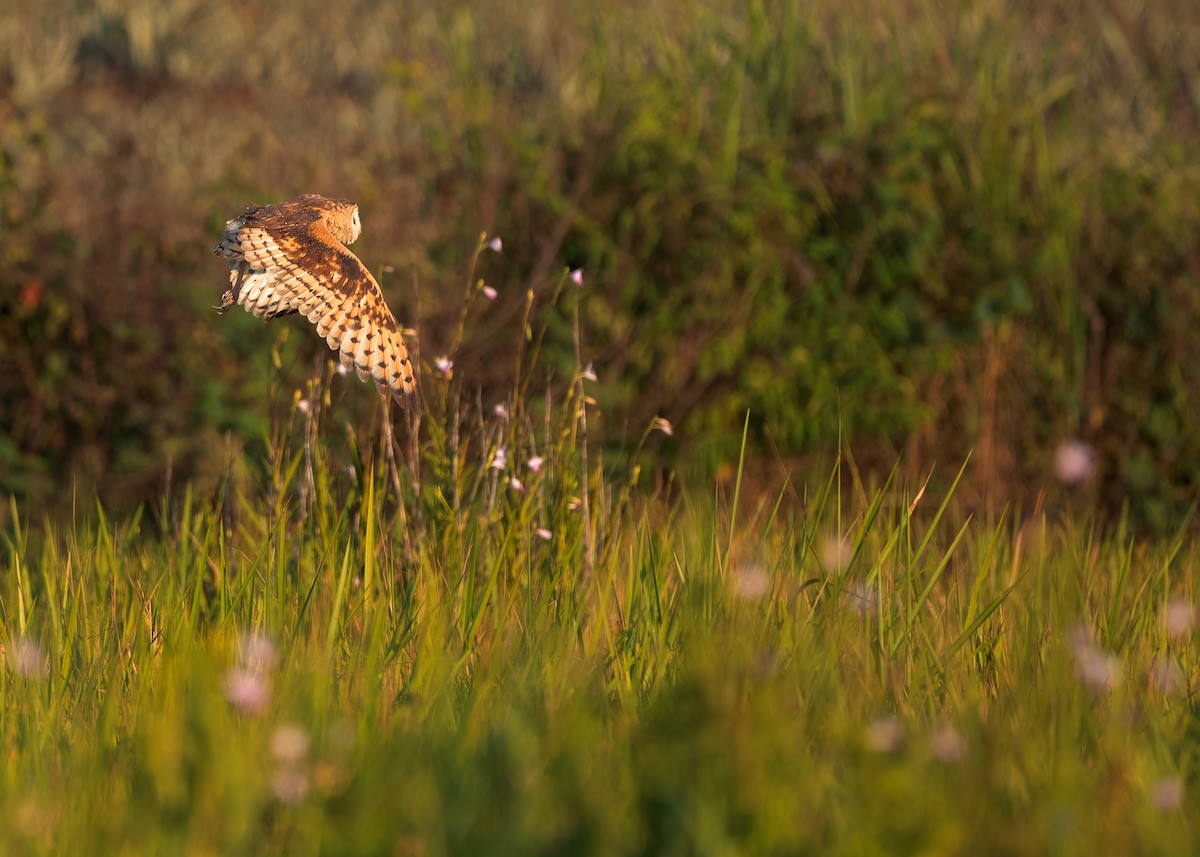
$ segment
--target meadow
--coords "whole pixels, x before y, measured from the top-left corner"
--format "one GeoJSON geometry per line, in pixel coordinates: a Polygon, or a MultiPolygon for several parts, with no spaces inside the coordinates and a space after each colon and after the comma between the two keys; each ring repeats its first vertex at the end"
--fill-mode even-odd
{"type": "MultiPolygon", "coordinates": [[[[0,675],[0,814],[5,854],[185,854],[1189,854],[1195,851],[1197,744],[1195,613],[1200,557],[1190,536],[1148,545],[1123,530],[1036,515],[985,520],[956,514],[952,487],[940,497],[921,485],[863,484],[850,460],[838,460],[822,481],[780,484],[778,495],[746,496],[737,473],[727,486],[673,500],[637,486],[641,471],[611,468],[586,441],[587,381],[578,379],[560,405],[535,415],[515,400],[466,420],[469,428],[422,445],[418,472],[398,453],[390,462],[380,421],[365,449],[354,446],[336,413],[345,386],[334,372],[313,381],[309,398],[282,401],[264,477],[230,477],[212,498],[183,493],[118,521],[83,498],[73,520],[39,525],[20,520],[5,538],[0,603],[7,667],[0,675]]],[[[427,427],[444,421],[454,382],[429,378],[427,427]]]]}
{"type": "MultiPolygon", "coordinates": [[[[13,502],[0,593],[6,669],[0,676],[4,841],[6,853],[369,854],[1191,853],[1197,816],[1196,597],[1200,562],[1190,520],[1171,538],[1147,542],[1124,527],[1033,513],[974,518],[954,495],[970,465],[908,485],[895,469],[879,484],[862,474],[848,450],[819,478],[800,481],[779,462],[773,492],[743,484],[748,417],[736,471],[704,493],[662,474],[656,440],[675,439],[676,427],[655,417],[625,450],[588,438],[596,370],[578,360],[568,384],[533,395],[546,329],[522,338],[512,395],[487,403],[456,375],[449,356],[426,370],[422,412],[379,406],[365,428],[346,420],[346,400],[372,392],[326,363],[298,390],[283,382],[288,328],[277,333],[262,462],[231,452],[220,486],[205,495],[187,485],[117,520],[89,496],[63,521],[26,522],[13,502]]],[[[481,282],[468,278],[466,302],[484,300],[481,282]]],[[[573,298],[565,270],[555,300],[573,298]]]]}
{"type": "Polygon", "coordinates": [[[0,854],[256,855],[663,854],[1195,854],[1200,810],[1198,481],[1200,165],[1200,5],[1158,0],[1127,6],[1068,0],[749,0],[502,4],[475,2],[255,2],[12,0],[0,16],[0,854]],[[246,205],[314,190],[357,199],[365,221],[357,251],[380,281],[422,364],[422,411],[385,410],[372,388],[338,372],[307,325],[212,313],[225,273],[208,251],[226,218],[246,205]]]}

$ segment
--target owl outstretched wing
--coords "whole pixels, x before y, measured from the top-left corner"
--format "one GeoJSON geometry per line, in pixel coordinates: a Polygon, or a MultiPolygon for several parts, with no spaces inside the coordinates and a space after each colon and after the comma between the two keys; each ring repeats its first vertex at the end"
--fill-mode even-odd
{"type": "Polygon", "coordinates": [[[309,320],[347,367],[353,366],[361,380],[372,379],[382,392],[390,392],[403,407],[417,401],[417,372],[395,318],[388,307],[378,283],[361,261],[331,234],[320,208],[309,204],[287,204],[250,210],[231,222],[217,251],[231,260],[230,289],[224,294],[221,311],[237,303],[262,320],[297,312],[309,320]]]}

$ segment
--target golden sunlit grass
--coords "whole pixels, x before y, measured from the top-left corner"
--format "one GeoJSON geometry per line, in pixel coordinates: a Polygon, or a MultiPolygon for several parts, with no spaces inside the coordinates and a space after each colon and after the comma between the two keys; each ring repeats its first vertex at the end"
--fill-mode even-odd
{"type": "MultiPolygon", "coordinates": [[[[578,365],[568,385],[533,395],[522,382],[505,402],[473,400],[450,371],[425,373],[425,415],[402,426],[392,455],[379,411],[366,432],[347,425],[338,405],[367,389],[329,367],[299,392],[274,391],[266,467],[234,460],[212,496],[183,491],[120,521],[83,499],[72,520],[30,525],[14,505],[0,568],[0,618],[5,668],[0,674],[0,842],[8,853],[430,854],[809,853],[1191,853],[1196,812],[1195,601],[1200,561],[1192,536],[1156,544],[1042,516],[972,520],[953,501],[961,473],[937,496],[929,483],[865,485],[840,461],[824,476],[751,498],[738,474],[710,497],[687,492],[671,501],[640,485],[639,449],[607,453],[585,435],[594,370],[578,365]]],[[[518,378],[537,371],[539,336],[531,336],[518,378]]],[[[676,430],[659,419],[641,437],[676,430]]]]}
{"type": "Polygon", "coordinates": [[[0,517],[0,853],[47,854],[1193,854],[1200,813],[1197,600],[1200,583],[1190,414],[1195,170],[1184,140],[1196,121],[1193,12],[1158,7],[1142,21],[1074,4],[694,2],[508,5],[298,2],[287,15],[263,4],[204,4],[131,0],[95,9],[19,0],[0,12],[0,206],[5,232],[0,311],[0,404],[20,403],[0,441],[0,476],[15,495],[0,517]],[[309,329],[210,317],[224,272],[201,267],[226,210],[307,190],[355,196],[370,214],[362,248],[422,352],[424,413],[383,412],[369,387],[337,371],[309,329]],[[1153,540],[1119,514],[1073,517],[979,501],[976,488],[1054,472],[1063,506],[1083,495],[1160,527],[1153,540]],[[67,473],[130,474],[120,512],[86,488],[58,496],[67,473]],[[832,465],[793,473],[750,459],[775,442],[788,454],[831,452],[832,465]],[[887,463],[905,440],[906,458],[872,478],[841,443],[842,424],[887,463]],[[674,480],[671,461],[722,474],[714,483],[674,480]],[[28,512],[35,502],[70,512],[44,519],[28,512]]]}
{"type": "MultiPolygon", "coordinates": [[[[12,0],[0,5],[0,400],[14,406],[0,444],[6,487],[37,510],[55,508],[73,475],[114,504],[154,501],[171,472],[209,490],[222,470],[225,434],[252,441],[263,434],[264,353],[270,336],[250,319],[204,324],[223,286],[211,248],[229,212],[315,190],[359,202],[365,227],[357,251],[373,271],[392,267],[384,292],[402,322],[419,327],[430,361],[447,353],[470,247],[480,231],[504,235],[503,258],[486,270],[498,321],[510,321],[562,268],[581,269],[590,295],[580,312],[601,380],[593,395],[613,410],[590,428],[611,439],[662,416],[685,429],[676,458],[710,474],[736,459],[744,414],[751,412],[750,454],[830,455],[839,430],[864,461],[886,470],[902,448],[907,476],[974,454],[963,495],[1031,504],[1044,488],[1052,511],[1065,497],[1047,477],[1062,442],[1086,441],[1096,477],[1085,495],[1111,520],[1127,506],[1135,522],[1169,533],[1187,511],[1200,475],[1200,438],[1188,379],[1199,373],[1194,247],[1200,244],[1200,174],[1192,151],[1200,125],[1200,4],[1151,0],[1132,13],[1115,3],[874,0],[742,0],[508,4],[296,0],[283,9],[261,2],[12,0]]],[[[508,341],[492,324],[466,345],[453,368],[496,396],[510,388],[508,341]]],[[[545,344],[550,364],[565,373],[573,357],[569,326],[559,317],[545,344]]]]}
{"type": "Polygon", "coordinates": [[[689,853],[1042,853],[1062,848],[1103,854],[1190,853],[1196,815],[1195,596],[1200,564],[1192,539],[1157,546],[1047,520],[962,521],[945,505],[894,483],[866,490],[841,467],[778,504],[722,495],[672,504],[636,493],[597,465],[584,473],[574,396],[545,422],[488,414],[466,430],[421,446],[426,476],[418,490],[404,474],[405,511],[396,504],[384,456],[359,449],[352,472],[330,467],[345,439],[333,416],[310,435],[300,421],[282,433],[270,478],[205,499],[186,494],[129,520],[111,521],[98,509],[81,509],[74,524],[19,525],[5,536],[0,606],[6,668],[0,676],[1,838],[9,853],[689,853]]]}

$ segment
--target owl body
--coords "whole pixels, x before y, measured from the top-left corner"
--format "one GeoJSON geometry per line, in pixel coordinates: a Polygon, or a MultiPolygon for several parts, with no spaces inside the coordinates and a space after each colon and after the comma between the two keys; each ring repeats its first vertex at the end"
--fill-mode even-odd
{"type": "Polygon", "coordinates": [[[402,406],[416,401],[418,376],[395,318],[387,306],[380,287],[364,264],[346,247],[362,234],[358,208],[352,201],[309,194],[274,205],[249,207],[242,215],[227,221],[225,233],[213,252],[227,259],[230,269],[230,288],[224,292],[218,311],[224,313],[236,303],[264,321],[297,312],[314,324],[344,365],[354,367],[361,380],[372,379],[381,392],[390,392],[402,406]]]}

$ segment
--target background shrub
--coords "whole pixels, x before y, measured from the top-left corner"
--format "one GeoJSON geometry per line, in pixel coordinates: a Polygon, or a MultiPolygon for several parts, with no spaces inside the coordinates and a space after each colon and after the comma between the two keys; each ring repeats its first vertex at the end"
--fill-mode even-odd
{"type": "MultiPolygon", "coordinates": [[[[511,385],[512,332],[531,289],[552,365],[573,366],[572,317],[545,299],[565,268],[584,267],[581,335],[599,376],[608,438],[661,413],[681,427],[669,449],[708,471],[732,457],[747,410],[760,453],[797,461],[847,442],[865,466],[902,459],[915,473],[976,453],[966,499],[1027,502],[1045,490],[1055,445],[1078,436],[1094,446],[1099,467],[1086,499],[1158,527],[1175,522],[1193,497],[1200,466],[1195,397],[1200,168],[1194,155],[1200,103],[1200,12],[1190,3],[1150,0],[1135,13],[1068,0],[1045,3],[767,2],[540,3],[531,8],[479,3],[293,3],[286,14],[266,3],[123,2],[91,6],[18,0],[0,12],[0,466],[5,490],[29,501],[51,501],[74,477],[117,499],[155,497],[172,478],[210,483],[243,444],[262,444],[274,328],[211,313],[224,274],[208,252],[226,216],[246,205],[313,190],[357,198],[367,226],[357,249],[418,335],[426,359],[449,348],[464,280],[480,233],[504,237],[504,257],[484,256],[479,274],[500,289],[456,357],[457,371],[494,399],[511,385]]],[[[279,359],[298,386],[326,357],[308,335],[280,344],[279,359]]]]}

